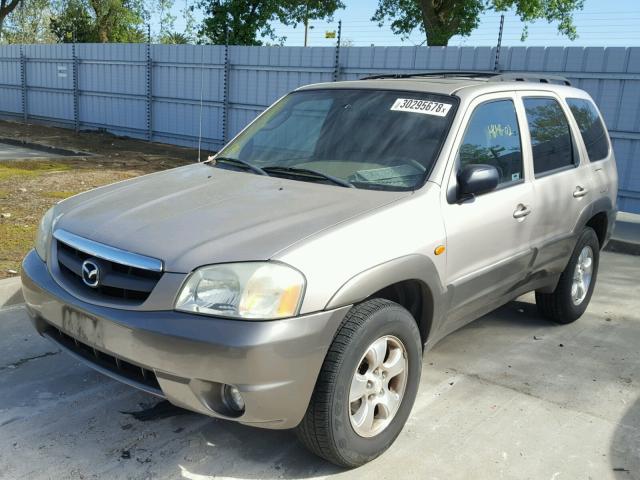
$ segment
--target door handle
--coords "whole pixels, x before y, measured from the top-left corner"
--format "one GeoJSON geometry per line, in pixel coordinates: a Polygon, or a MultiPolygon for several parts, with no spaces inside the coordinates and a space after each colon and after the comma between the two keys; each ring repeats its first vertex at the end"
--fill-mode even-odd
{"type": "Polygon", "coordinates": [[[577,186],[573,193],[573,197],[576,198],[580,198],[585,196],[588,192],[588,190],[581,186],[577,186]]]}
{"type": "Polygon", "coordinates": [[[530,207],[526,205],[522,204],[519,204],[515,211],[513,213],[513,217],[517,219],[523,218],[530,214],[532,211],[530,207]]]}

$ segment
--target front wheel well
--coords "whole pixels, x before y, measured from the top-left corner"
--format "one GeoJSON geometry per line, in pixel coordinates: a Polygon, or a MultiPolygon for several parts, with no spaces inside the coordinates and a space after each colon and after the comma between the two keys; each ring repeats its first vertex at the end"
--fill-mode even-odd
{"type": "Polygon", "coordinates": [[[428,288],[422,281],[413,279],[401,281],[385,287],[372,294],[369,298],[381,298],[389,300],[399,304],[409,311],[418,325],[423,345],[426,343],[431,327],[431,323],[433,314],[433,299],[428,288]]]}

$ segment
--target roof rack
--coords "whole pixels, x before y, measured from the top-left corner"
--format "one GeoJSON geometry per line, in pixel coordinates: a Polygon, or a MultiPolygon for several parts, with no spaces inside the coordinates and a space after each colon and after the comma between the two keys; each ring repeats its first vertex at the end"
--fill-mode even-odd
{"type": "Polygon", "coordinates": [[[425,72],[403,73],[373,75],[361,78],[361,80],[386,79],[401,79],[427,77],[454,78],[458,77],[481,79],[494,82],[506,81],[527,82],[555,84],[571,86],[571,82],[566,78],[562,76],[527,72],[512,72],[490,71],[453,71],[431,71],[425,72]]]}
{"type": "Polygon", "coordinates": [[[571,82],[565,77],[557,75],[551,75],[539,73],[521,72],[503,72],[489,79],[489,81],[506,81],[527,82],[555,84],[571,86],[571,82]]]}
{"type": "Polygon", "coordinates": [[[491,71],[461,71],[457,70],[447,71],[433,70],[435,71],[419,72],[384,74],[374,75],[361,78],[361,80],[384,79],[398,79],[420,77],[471,77],[475,78],[499,75],[499,72],[491,71]]]}

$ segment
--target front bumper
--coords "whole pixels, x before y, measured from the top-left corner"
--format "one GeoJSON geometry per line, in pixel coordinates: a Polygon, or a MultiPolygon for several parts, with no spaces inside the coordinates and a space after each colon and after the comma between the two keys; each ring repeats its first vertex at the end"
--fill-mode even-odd
{"type": "Polygon", "coordinates": [[[165,398],[175,405],[212,416],[236,420],[242,423],[269,428],[293,428],[300,422],[306,410],[319,372],[334,335],[349,307],[282,320],[260,322],[223,319],[170,311],[134,311],[93,305],[73,297],[56,283],[37,254],[32,250],[23,261],[22,288],[28,311],[38,332],[98,370],[119,380],[165,398]],[[225,384],[235,385],[240,391],[246,403],[245,412],[237,417],[221,403],[221,387],[225,384]]]}

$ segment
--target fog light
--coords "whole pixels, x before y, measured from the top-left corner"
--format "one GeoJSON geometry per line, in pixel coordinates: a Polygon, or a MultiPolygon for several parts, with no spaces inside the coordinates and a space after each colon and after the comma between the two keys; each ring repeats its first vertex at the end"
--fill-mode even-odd
{"type": "Polygon", "coordinates": [[[230,385],[224,385],[223,390],[223,399],[227,407],[236,413],[242,413],[245,408],[245,404],[244,400],[237,387],[230,385]]]}

